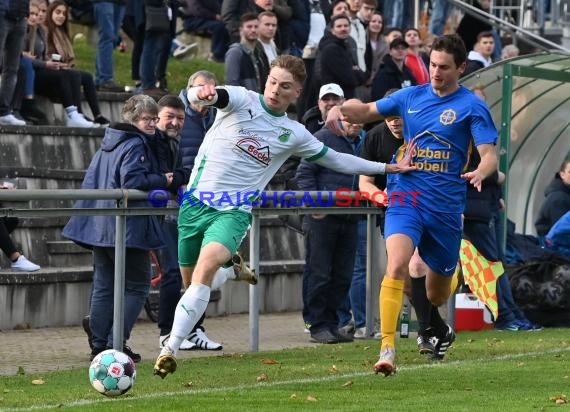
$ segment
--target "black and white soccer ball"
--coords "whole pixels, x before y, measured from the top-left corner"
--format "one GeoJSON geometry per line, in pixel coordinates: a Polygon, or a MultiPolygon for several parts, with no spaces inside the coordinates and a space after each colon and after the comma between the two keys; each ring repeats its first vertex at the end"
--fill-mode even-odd
{"type": "Polygon", "coordinates": [[[91,384],[95,390],[104,395],[111,397],[119,396],[130,390],[134,384],[136,377],[136,369],[135,364],[129,356],[122,352],[112,349],[108,349],[98,354],[93,360],[89,368],[89,377],[91,384]]]}

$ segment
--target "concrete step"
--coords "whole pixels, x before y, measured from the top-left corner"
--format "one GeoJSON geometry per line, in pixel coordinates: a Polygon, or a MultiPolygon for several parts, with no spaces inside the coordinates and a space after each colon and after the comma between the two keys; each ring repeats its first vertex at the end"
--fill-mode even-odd
{"type": "Polygon", "coordinates": [[[81,266],[88,266],[92,264],[92,254],[90,250],[79,246],[73,242],[68,240],[59,240],[45,241],[48,255],[48,265],[54,267],[67,267],[80,265],[81,266]]]}

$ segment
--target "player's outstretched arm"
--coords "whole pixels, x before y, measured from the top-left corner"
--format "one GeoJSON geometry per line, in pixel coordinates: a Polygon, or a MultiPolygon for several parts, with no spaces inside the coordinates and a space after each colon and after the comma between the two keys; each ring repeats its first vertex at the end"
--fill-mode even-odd
{"type": "Polygon", "coordinates": [[[481,158],[478,168],[474,170],[461,175],[462,178],[466,180],[476,188],[480,192],[482,188],[482,184],[483,180],[494,172],[497,168],[498,161],[494,145],[490,144],[477,145],[477,149],[481,158]]]}
{"type": "Polygon", "coordinates": [[[406,173],[410,171],[416,170],[416,166],[413,163],[413,157],[416,146],[416,142],[414,138],[410,143],[407,148],[404,156],[398,163],[394,164],[386,164],[386,173],[406,173]]]}
{"type": "Polygon", "coordinates": [[[384,119],[383,117],[378,111],[374,102],[370,103],[363,103],[356,99],[349,99],[340,106],[333,107],[329,112],[325,123],[326,127],[333,131],[338,135],[343,135],[346,133],[340,127],[340,121],[347,121],[354,124],[362,124],[384,119]]]}

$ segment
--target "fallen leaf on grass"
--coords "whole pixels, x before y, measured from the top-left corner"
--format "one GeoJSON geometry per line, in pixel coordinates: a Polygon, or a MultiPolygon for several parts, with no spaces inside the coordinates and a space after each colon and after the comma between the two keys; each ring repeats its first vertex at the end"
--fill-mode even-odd
{"type": "Polygon", "coordinates": [[[296,394],[292,394],[290,397],[290,399],[297,399],[297,395],[296,394]]]}
{"type": "Polygon", "coordinates": [[[337,365],[332,365],[331,369],[330,370],[331,373],[335,374],[339,373],[339,371],[337,367],[335,366],[337,365]]]}
{"type": "Polygon", "coordinates": [[[280,363],[276,360],[272,359],[262,359],[262,363],[267,365],[271,365],[278,364],[280,363]]]}
{"type": "Polygon", "coordinates": [[[306,398],[307,401],[315,402],[319,400],[315,397],[311,395],[308,395],[306,398]]]}
{"type": "Polygon", "coordinates": [[[257,377],[256,380],[257,382],[261,382],[266,381],[268,380],[268,376],[264,373],[263,373],[257,377]]]}
{"type": "Polygon", "coordinates": [[[521,367],[525,366],[525,363],[524,362],[520,362],[516,365],[519,367],[521,367]]]}
{"type": "Polygon", "coordinates": [[[549,400],[555,402],[557,405],[569,403],[568,402],[566,395],[562,394],[559,395],[556,395],[549,398],[549,400]]]}
{"type": "Polygon", "coordinates": [[[41,385],[45,384],[45,381],[42,379],[36,379],[31,381],[31,383],[34,385],[41,385]]]}
{"type": "Polygon", "coordinates": [[[352,381],[348,381],[346,382],[341,386],[344,387],[350,387],[352,386],[354,382],[352,381]]]}
{"type": "Polygon", "coordinates": [[[194,382],[190,381],[186,383],[182,386],[187,387],[192,387],[193,385],[193,383],[194,382]]]}

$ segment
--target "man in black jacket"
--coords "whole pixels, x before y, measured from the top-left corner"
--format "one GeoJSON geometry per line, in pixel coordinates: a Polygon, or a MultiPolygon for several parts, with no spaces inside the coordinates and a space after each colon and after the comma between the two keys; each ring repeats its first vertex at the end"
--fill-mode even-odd
{"type": "Polygon", "coordinates": [[[544,237],[550,229],[566,212],[570,211],[570,159],[566,159],[562,164],[555,176],[545,190],[545,199],[540,209],[539,214],[535,222],[535,227],[538,235],[544,237]]]}

